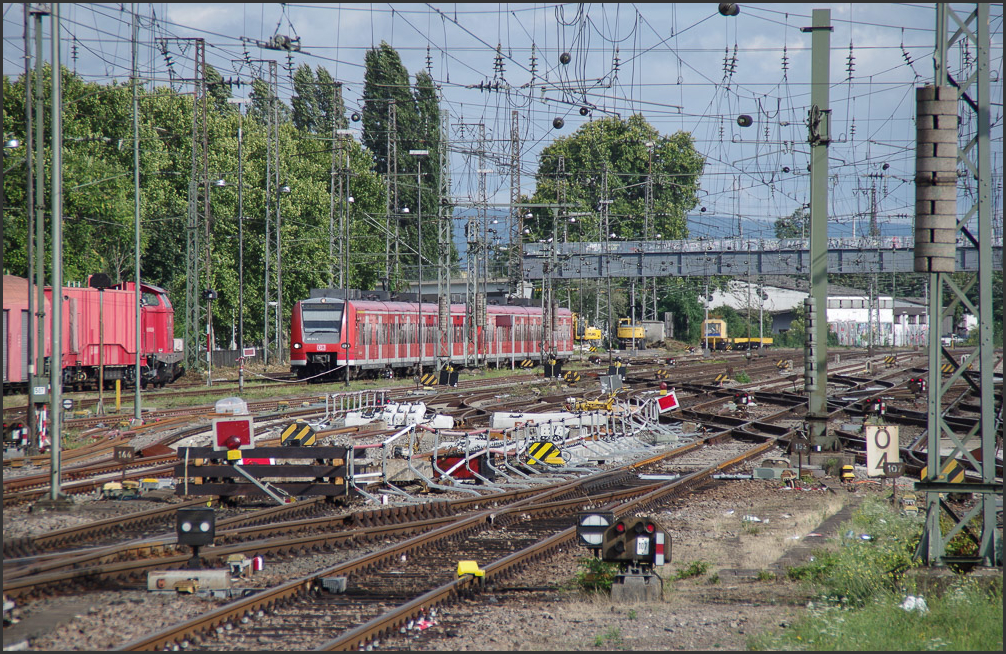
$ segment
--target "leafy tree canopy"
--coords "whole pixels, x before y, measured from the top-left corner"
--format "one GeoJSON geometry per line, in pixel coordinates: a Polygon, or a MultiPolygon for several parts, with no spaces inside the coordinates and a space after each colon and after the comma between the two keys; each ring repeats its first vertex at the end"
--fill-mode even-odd
{"type": "MultiPolygon", "coordinates": [[[[591,214],[578,220],[579,230],[569,236],[569,240],[591,240],[601,238],[600,209],[602,200],[610,200],[610,230],[620,239],[640,239],[644,237],[644,221],[647,177],[652,175],[652,194],[653,202],[650,234],[653,239],[659,233],[663,239],[684,238],[687,233],[685,213],[697,205],[697,193],[705,159],[695,148],[691,134],[679,132],[669,136],[662,135],[639,114],[625,120],[609,117],[583,124],[573,135],[558,138],[540,153],[533,203],[556,203],[559,197],[576,206],[566,211],[591,214]],[[607,171],[607,198],[604,192],[605,171],[607,171]],[[561,160],[563,173],[559,172],[561,160]]],[[[552,213],[546,209],[534,209],[527,225],[534,239],[552,237],[552,213]]]]}

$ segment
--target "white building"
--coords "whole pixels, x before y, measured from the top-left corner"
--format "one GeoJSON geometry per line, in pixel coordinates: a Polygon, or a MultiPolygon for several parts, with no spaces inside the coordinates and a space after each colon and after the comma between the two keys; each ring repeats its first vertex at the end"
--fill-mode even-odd
{"type": "MultiPolygon", "coordinates": [[[[925,345],[928,336],[926,307],[923,303],[884,295],[875,298],[871,307],[869,297],[854,289],[829,285],[827,316],[830,330],[837,335],[840,345],[867,347],[872,327],[872,343],[877,346],[896,346],[925,345]]],[[[762,313],[772,315],[772,333],[788,330],[808,294],[805,280],[792,279],[791,284],[775,279],[773,283],[758,284],[736,279],[729,282],[726,291],[718,290],[712,293],[708,305],[710,309],[726,305],[740,312],[762,313]]]]}

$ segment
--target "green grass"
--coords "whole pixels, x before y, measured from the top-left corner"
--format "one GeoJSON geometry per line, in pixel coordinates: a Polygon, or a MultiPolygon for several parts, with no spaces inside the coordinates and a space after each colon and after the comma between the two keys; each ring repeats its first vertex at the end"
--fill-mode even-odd
{"type": "Polygon", "coordinates": [[[620,648],[624,642],[619,628],[615,627],[611,627],[603,634],[599,634],[595,636],[594,643],[594,647],[606,647],[610,649],[620,648]]]}
{"type": "Polygon", "coordinates": [[[811,608],[810,615],[778,634],[756,636],[749,641],[748,648],[758,650],[793,650],[836,651],[840,650],[907,651],[939,650],[950,651],[974,650],[985,651],[1003,651],[1003,609],[1001,584],[995,591],[982,591],[974,582],[962,581],[942,596],[925,598],[929,611],[925,615],[899,607],[905,595],[888,592],[879,593],[861,608],[846,608],[832,604],[811,608]]]}
{"type": "Polygon", "coordinates": [[[812,562],[788,570],[789,579],[812,581],[828,596],[839,602],[860,605],[866,603],[879,592],[899,590],[906,570],[917,565],[912,558],[923,527],[918,520],[899,515],[891,510],[889,504],[878,498],[869,498],[855,513],[851,522],[841,526],[840,534],[853,533],[851,538],[842,537],[841,546],[836,549],[816,551],[812,562]],[[861,540],[862,533],[870,535],[873,540],[861,540]]]}
{"type": "Polygon", "coordinates": [[[578,569],[574,578],[574,583],[582,590],[591,592],[603,591],[610,592],[614,577],[620,572],[620,564],[604,562],[600,559],[591,557],[581,557],[578,561],[578,569]]]}
{"type": "Polygon", "coordinates": [[[741,371],[735,375],[735,381],[742,384],[751,382],[751,378],[745,371],[741,371]]]}
{"type": "Polygon", "coordinates": [[[684,579],[705,575],[709,568],[709,563],[701,560],[697,560],[692,562],[686,567],[677,571],[675,575],[675,579],[684,579]]]}
{"type": "Polygon", "coordinates": [[[782,632],[756,635],[749,639],[748,648],[759,650],[1002,650],[1003,636],[1002,578],[983,586],[969,577],[958,577],[942,595],[928,594],[924,596],[929,612],[906,611],[900,605],[908,595],[919,595],[913,579],[905,573],[919,564],[911,559],[921,534],[921,523],[916,519],[898,515],[883,498],[868,498],[854,515],[852,521],[842,526],[836,548],[816,550],[812,562],[788,570],[789,579],[807,581],[820,595],[820,599],[808,605],[809,613],[782,632]],[[873,539],[864,541],[860,535],[866,533],[873,539]]]}

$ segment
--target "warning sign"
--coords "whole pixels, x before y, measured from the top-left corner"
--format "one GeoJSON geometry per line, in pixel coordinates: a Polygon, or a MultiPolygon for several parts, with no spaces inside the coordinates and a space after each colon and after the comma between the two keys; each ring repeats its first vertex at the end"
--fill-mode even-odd
{"type": "Polygon", "coordinates": [[[680,406],[674,389],[670,389],[665,396],[658,397],[657,402],[660,413],[662,413],[673,410],[678,409],[680,406]]]}
{"type": "Polygon", "coordinates": [[[561,456],[560,450],[553,442],[533,442],[528,448],[528,463],[533,465],[538,462],[554,465],[564,465],[565,461],[561,456]]]}

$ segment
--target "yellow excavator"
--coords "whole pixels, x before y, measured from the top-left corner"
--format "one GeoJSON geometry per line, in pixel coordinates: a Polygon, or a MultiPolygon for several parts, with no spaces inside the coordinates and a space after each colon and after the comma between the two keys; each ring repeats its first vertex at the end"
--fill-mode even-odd
{"type": "Polygon", "coordinates": [[[616,335],[620,347],[624,349],[632,347],[634,338],[636,348],[641,348],[645,347],[645,327],[638,324],[634,324],[630,318],[626,317],[619,319],[616,335]]]}

